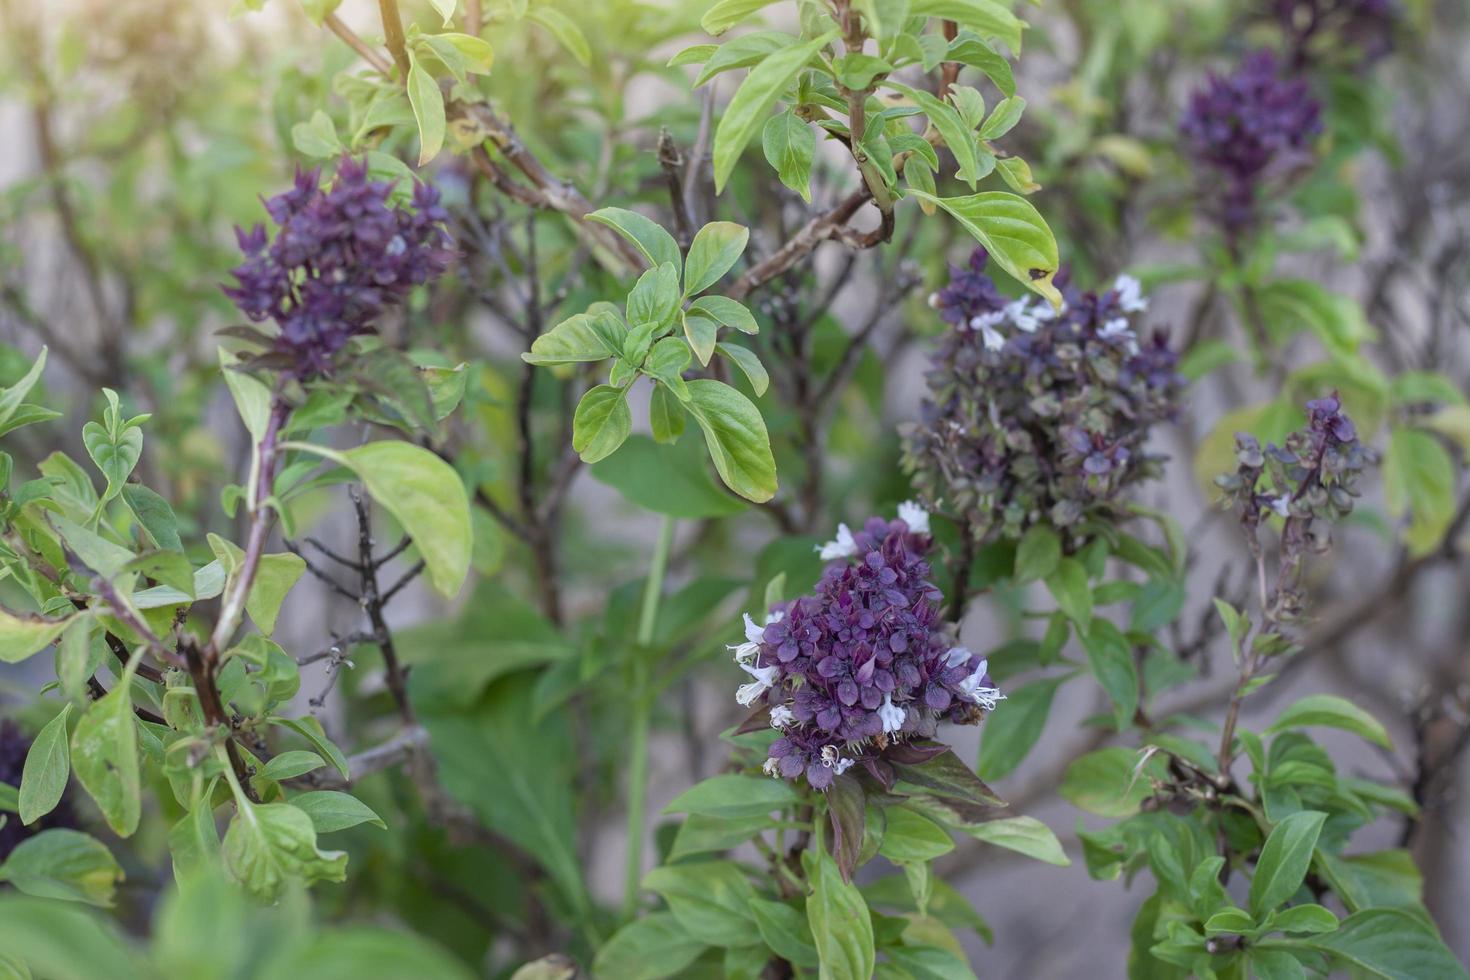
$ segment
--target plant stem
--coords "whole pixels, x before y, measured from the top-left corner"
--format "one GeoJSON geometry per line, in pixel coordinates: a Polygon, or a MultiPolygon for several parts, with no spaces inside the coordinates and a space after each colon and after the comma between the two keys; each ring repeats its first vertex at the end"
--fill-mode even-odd
{"type": "Polygon", "coordinates": [[[633,655],[632,712],[629,752],[626,847],[627,853],[623,914],[624,919],[631,919],[635,913],[642,874],[644,833],[648,770],[648,740],[651,706],[648,690],[648,653],[653,640],[664,579],[672,544],[675,521],[666,515],[662,520],[644,592],[633,655]]]}

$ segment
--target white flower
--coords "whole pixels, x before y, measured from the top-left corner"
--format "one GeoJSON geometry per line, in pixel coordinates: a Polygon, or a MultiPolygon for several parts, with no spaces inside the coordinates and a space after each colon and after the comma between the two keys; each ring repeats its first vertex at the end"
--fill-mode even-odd
{"type": "Polygon", "coordinates": [[[961,646],[957,646],[948,650],[945,656],[944,665],[947,668],[953,668],[966,664],[973,655],[971,651],[961,646]]]}
{"type": "Polygon", "coordinates": [[[771,688],[778,670],[778,666],[760,667],[741,662],[740,667],[754,678],[752,682],[741,686],[737,691],[736,700],[741,705],[746,707],[767,690],[771,688]]]}
{"type": "Polygon", "coordinates": [[[961,696],[973,702],[988,711],[994,709],[999,700],[1006,699],[997,688],[981,686],[988,667],[988,660],[982,659],[972,673],[960,681],[958,686],[961,696]]]}
{"type": "Polygon", "coordinates": [[[878,715],[885,733],[890,733],[900,731],[906,718],[906,712],[904,708],[897,706],[892,703],[890,694],[885,694],[883,703],[878,709],[878,715]]]}
{"type": "Polygon", "coordinates": [[[779,763],[777,759],[768,757],[762,765],[762,771],[769,776],[775,778],[779,778],[779,774],[778,767],[779,763]]]}
{"type": "Polygon", "coordinates": [[[1283,517],[1288,517],[1289,513],[1290,495],[1284,494],[1271,501],[1271,508],[1274,512],[1283,517]]]}
{"type": "Polygon", "coordinates": [[[913,534],[926,534],[930,533],[929,518],[929,512],[917,503],[912,501],[906,501],[899,504],[897,509],[898,517],[906,523],[913,534]]]}
{"type": "Polygon", "coordinates": [[[770,712],[770,722],[772,727],[778,729],[783,729],[792,724],[795,720],[794,712],[785,704],[773,707],[770,712]]]}
{"type": "Polygon", "coordinates": [[[828,745],[823,747],[821,751],[821,761],[824,766],[833,769],[836,775],[841,775],[854,764],[854,760],[842,758],[835,746],[828,745]]]}
{"type": "Polygon", "coordinates": [[[1117,293],[1120,307],[1126,312],[1133,313],[1147,310],[1149,300],[1142,294],[1140,281],[1126,273],[1117,277],[1114,284],[1114,289],[1117,293]]]}
{"type": "Polygon", "coordinates": [[[820,558],[825,561],[854,556],[857,551],[857,545],[851,531],[845,523],[839,523],[836,538],[816,548],[820,558]]]}
{"type": "Polygon", "coordinates": [[[1119,317],[1111,319],[1104,323],[1098,332],[1099,337],[1108,340],[1133,335],[1126,318],[1119,317]]]}
{"type": "Polygon", "coordinates": [[[1059,310],[1055,309],[1048,303],[1040,303],[1031,315],[1039,322],[1049,322],[1057,319],[1059,315],[1066,313],[1067,307],[1064,302],[1059,310]]]}
{"type": "Polygon", "coordinates": [[[1030,297],[1024,297],[1007,305],[1003,312],[1019,330],[1028,333],[1034,332],[1037,328],[1039,322],[1037,316],[1030,310],[1030,297]]]}
{"type": "Polygon", "coordinates": [[[973,317],[969,322],[970,327],[981,332],[986,349],[993,352],[1002,349],[1005,343],[1005,337],[995,328],[1005,320],[1007,316],[1006,311],[997,311],[973,317]]]}
{"type": "Polygon", "coordinates": [[[784,616],[784,611],[777,610],[766,617],[763,625],[758,625],[748,613],[744,614],[744,623],[746,642],[735,645],[727,645],[727,649],[731,650],[736,661],[743,664],[758,655],[760,645],[763,641],[764,626],[779,622],[784,616]]]}
{"type": "Polygon", "coordinates": [[[937,309],[940,305],[940,295],[938,291],[930,293],[927,299],[927,304],[932,308],[937,309]]]}

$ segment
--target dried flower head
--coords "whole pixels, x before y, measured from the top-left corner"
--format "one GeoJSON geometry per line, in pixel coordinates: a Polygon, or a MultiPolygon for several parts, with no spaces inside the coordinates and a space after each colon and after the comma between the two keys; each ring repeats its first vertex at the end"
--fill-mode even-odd
{"type": "Polygon", "coordinates": [[[1213,74],[1191,96],[1180,125],[1190,155],[1214,171],[1210,182],[1220,181],[1217,217],[1229,235],[1241,233],[1256,224],[1259,192],[1265,181],[1290,174],[1313,162],[1313,142],[1322,129],[1320,107],[1304,80],[1287,78],[1280,72],[1275,56],[1266,49],[1249,54],[1234,73],[1224,76],[1213,74]]]}
{"type": "Polygon", "coordinates": [[[367,164],[345,157],[330,188],[321,188],[319,170],[298,171],[292,189],[264,202],[277,231],[271,240],[263,225],[235,231],[246,261],[232,271],[238,285],[223,290],[251,321],[274,320],[280,331],[273,341],[273,365],[300,378],[329,374],[335,356],[351,338],[368,331],[385,310],[402,302],[412,288],[443,274],[452,257],[437,190],[423,183],[414,184],[412,208],[390,205],[391,182],[369,180],[367,164]]]}
{"type": "Polygon", "coordinates": [[[824,790],[852,765],[873,766],[886,747],[909,738],[932,736],[940,720],[973,725],[1003,697],[988,676],[987,661],[954,643],[953,629],[941,616],[942,593],[929,581],[927,513],[916,505],[904,504],[898,520],[871,519],[856,533],[842,527],[837,540],[822,547],[822,554],[831,558],[813,594],[776,606],[762,626],[746,615],[746,642],[732,648],[737,662],[752,679],[736,693],[740,704],[763,703],[781,736],[772,743],[765,767],[770,774],[794,780],[804,776],[813,788],[824,790]]]}
{"type": "Polygon", "coordinates": [[[1375,457],[1357,438],[1356,427],[1343,410],[1336,393],[1306,403],[1307,424],[1289,435],[1280,447],[1269,443],[1263,448],[1254,435],[1236,433],[1237,471],[1215,478],[1227,505],[1239,510],[1252,554],[1261,557],[1260,528],[1273,516],[1282,518],[1277,580],[1264,599],[1271,620],[1287,622],[1300,616],[1305,604],[1299,586],[1303,558],[1308,552],[1321,553],[1330,548],[1330,524],[1344,519],[1353,509],[1359,475],[1375,457]]]}
{"type": "Polygon", "coordinates": [[[1176,369],[1177,359],[1162,333],[1141,339],[1137,321],[1148,305],[1137,280],[1123,275],[1103,294],[1081,293],[1060,281],[1066,303],[1061,313],[1026,300],[1006,301],[983,272],[986,253],[978,249],[965,270],[954,269],[951,284],[936,294],[934,304],[956,328],[945,335],[933,359],[919,422],[904,426],[904,464],[926,506],[945,509],[966,521],[975,535],[1016,537],[1036,522],[1067,528],[1108,505],[1125,487],[1155,474],[1159,459],[1144,452],[1151,425],[1174,414],[1183,381],[1176,369]]]}

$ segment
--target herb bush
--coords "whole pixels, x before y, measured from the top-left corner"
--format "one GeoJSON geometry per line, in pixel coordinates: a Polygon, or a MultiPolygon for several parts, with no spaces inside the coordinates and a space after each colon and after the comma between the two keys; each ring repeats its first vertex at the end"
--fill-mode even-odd
{"type": "Polygon", "coordinates": [[[24,158],[10,166],[0,242],[0,977],[959,978],[973,976],[1464,978],[1466,861],[1453,830],[1470,714],[1465,557],[1470,305],[1465,10],[1430,0],[1132,0],[1014,5],[1006,0],[251,0],[3,3],[3,123],[24,158]]]}

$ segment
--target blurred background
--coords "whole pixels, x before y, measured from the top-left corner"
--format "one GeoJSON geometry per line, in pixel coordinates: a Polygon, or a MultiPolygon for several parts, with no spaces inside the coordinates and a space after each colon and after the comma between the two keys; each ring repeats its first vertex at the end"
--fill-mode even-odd
{"type": "MultiPolygon", "coordinates": [[[[1171,640],[1189,672],[1152,710],[1217,720],[1234,679],[1227,650],[1208,623],[1212,595],[1244,595],[1248,558],[1233,517],[1212,506],[1211,476],[1228,468],[1234,429],[1295,424],[1269,411],[1336,387],[1375,446],[1402,415],[1463,407],[1470,362],[1470,7],[1431,0],[1051,0],[1022,12],[1032,25],[1016,79],[1030,106],[1011,138],[1043,187],[1032,199],[1056,232],[1075,283],[1103,289],[1123,271],[1141,277],[1153,300],[1146,320],[1217,363],[1190,387],[1181,416],[1154,436],[1168,466],[1138,497],[1176,516],[1191,548],[1190,592],[1171,640]],[[1183,150],[1177,124],[1190,92],[1258,47],[1284,48],[1325,108],[1316,162],[1273,201],[1276,273],[1318,282],[1361,309],[1364,361],[1393,376],[1433,372],[1451,386],[1436,398],[1387,399],[1308,330],[1283,329],[1265,364],[1251,363],[1247,327],[1224,296],[1203,213],[1215,179],[1183,150]]],[[[230,528],[218,495],[243,475],[249,445],[218,375],[215,332],[239,319],[218,288],[239,258],[231,227],[264,220],[260,199],[287,187],[294,168],[333,160],[351,128],[338,77],[356,56],[286,0],[60,0],[0,3],[0,382],[11,383],[48,344],[44,403],[69,415],[5,440],[21,471],[58,449],[80,457],[80,427],[107,386],[153,417],[140,470],[194,532],[230,528]]],[[[605,473],[557,470],[555,453],[534,461],[535,492],[561,494],[546,525],[524,539],[498,525],[486,501],[512,506],[521,492],[517,403],[527,385],[532,434],[554,440],[564,409],[560,385],[522,373],[530,289],[540,317],[618,293],[580,257],[567,227],[475,182],[467,157],[443,155],[424,176],[442,188],[463,254],[458,270],[387,330],[393,342],[471,367],[470,393],[451,439],[483,496],[476,514],[476,579],[448,609],[416,581],[387,610],[400,649],[423,685],[460,685],[538,707],[532,715],[458,716],[433,736],[446,801],[422,801],[398,772],[371,777],[361,791],[394,829],[343,834],[353,855],[348,886],[316,889],[325,916],[408,922],[472,961],[504,966],[507,950],[555,944],[556,928],[534,920],[527,894],[540,894],[554,920],[559,900],[493,843],[519,832],[506,806],[521,807],[565,837],[594,899],[616,902],[623,859],[620,740],[625,720],[603,674],[627,633],[658,520],[628,503],[605,473]],[[493,800],[505,772],[529,778],[527,799],[493,800]],[[553,685],[526,668],[577,664],[553,685]],[[440,735],[452,731],[463,750],[439,752],[440,735]]],[[[946,328],[924,301],[970,249],[948,224],[901,214],[893,243],[862,255],[828,244],[807,271],[778,280],[752,297],[769,345],[796,324],[840,380],[831,405],[803,415],[764,403],[784,488],[774,507],[678,524],[671,582],[692,608],[676,643],[679,675],[655,713],[651,812],[726,762],[719,733],[742,720],[723,644],[773,568],[815,570],[810,545],[907,497],[896,426],[917,417],[932,338],[946,328]]],[[[1395,748],[1381,753],[1350,737],[1326,740],[1342,772],[1392,781],[1422,806],[1420,817],[1380,821],[1359,835],[1358,850],[1407,847],[1422,873],[1425,902],[1457,955],[1470,959],[1470,751],[1470,582],[1463,484],[1396,491],[1373,475],[1365,501],[1312,574],[1313,616],[1303,651],[1246,709],[1247,726],[1307,691],[1347,696],[1385,721],[1395,748]],[[1430,520],[1431,546],[1405,542],[1405,527],[1430,520]],[[1394,498],[1419,493],[1407,517],[1394,498]]],[[[686,151],[734,86],[730,75],[691,93],[692,69],[665,67],[673,53],[700,41],[700,3],[566,0],[590,50],[583,65],[554,33],[508,16],[487,18],[497,64],[481,84],[544,162],[599,204],[667,206],[656,148],[661,127],[686,151]]],[[[974,902],[996,939],[969,949],[980,976],[1121,977],[1139,893],[1088,878],[1077,844],[1078,811],[1056,793],[1070,759],[1109,743],[1109,732],[1086,724],[1102,703],[1094,687],[1062,687],[1036,746],[1021,765],[993,780],[998,793],[1056,830],[1075,863],[1048,868],[969,843],[941,861],[944,876],[974,902]]],[[[348,655],[331,648],[361,627],[361,608],[312,576],[288,598],[276,640],[305,662],[299,703],[353,751],[398,730],[371,643],[348,655]]],[[[756,151],[725,196],[700,191],[704,215],[751,225],[755,257],[771,252],[808,213],[854,186],[837,153],[817,160],[813,206],[780,186],[756,151]]],[[[973,650],[995,650],[1039,632],[1004,589],[974,601],[961,637],[973,650]]],[[[169,871],[161,837],[127,844],[123,913],[140,929],[169,871]]],[[[299,517],[327,547],[350,549],[359,531],[341,489],[318,493],[299,517]]],[[[0,668],[0,710],[33,727],[28,707],[50,664],[0,668]]],[[[375,4],[348,0],[337,14],[367,38],[377,37],[375,4]]],[[[1466,415],[1450,411],[1443,424],[1457,465],[1470,438],[1466,415]]],[[[961,757],[976,759],[981,732],[951,732],[961,757]]],[[[373,147],[413,163],[411,144],[373,147]]]]}

